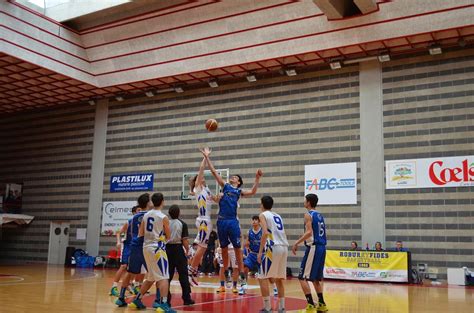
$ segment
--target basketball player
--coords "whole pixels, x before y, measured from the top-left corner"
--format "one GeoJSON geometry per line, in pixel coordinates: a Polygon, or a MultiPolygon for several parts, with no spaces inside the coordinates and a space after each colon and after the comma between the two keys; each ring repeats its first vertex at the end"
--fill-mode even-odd
{"type": "Polygon", "coordinates": [[[286,278],[286,272],[288,252],[288,243],[282,219],[280,215],[272,211],[273,203],[272,197],[266,195],[261,198],[261,209],[262,213],[259,215],[260,223],[262,230],[262,236],[257,257],[257,261],[261,262],[258,276],[264,307],[260,312],[264,313],[268,312],[272,312],[269,293],[269,282],[275,282],[277,286],[279,300],[278,313],[285,313],[285,291],[283,282],[286,278]]]}
{"type": "Polygon", "coordinates": [[[164,198],[162,193],[156,193],[152,195],[153,208],[144,215],[139,231],[139,238],[143,236],[143,253],[147,267],[147,276],[140,290],[133,301],[129,305],[129,307],[140,309],[146,309],[146,306],[142,303],[141,298],[156,281],[161,297],[161,303],[154,303],[153,307],[164,312],[176,312],[169,307],[168,301],[169,281],[168,260],[166,252],[166,242],[170,237],[169,219],[162,211],[164,204],[164,198]]]}
{"type": "MultiPolygon", "coordinates": [[[[121,258],[121,265],[115,275],[113,285],[110,294],[117,297],[119,296],[119,292],[117,287],[121,277],[126,271],[128,263],[130,252],[130,246],[132,238],[131,229],[132,231],[131,223],[133,219],[129,219],[116,234],[117,242],[117,249],[122,249],[121,258]],[[125,240],[121,243],[121,234],[125,234],[125,240]]],[[[137,212],[138,206],[134,206],[131,210],[134,216],[137,212]]]]}
{"type": "Polygon", "coordinates": [[[199,245],[188,269],[190,283],[193,285],[198,285],[197,281],[192,277],[196,277],[198,273],[198,267],[202,260],[207,248],[210,234],[212,230],[211,213],[211,208],[213,203],[216,199],[211,193],[211,192],[207,186],[204,177],[204,170],[206,162],[204,157],[200,165],[198,174],[190,182],[190,189],[195,197],[199,211],[199,215],[196,219],[196,225],[198,232],[194,242],[199,245]]]}
{"type": "MultiPolygon", "coordinates": [[[[244,258],[243,262],[244,266],[244,270],[245,278],[247,281],[249,271],[258,272],[259,263],[257,261],[257,255],[259,250],[260,240],[261,240],[262,232],[259,222],[259,217],[260,216],[256,215],[252,217],[252,226],[249,230],[247,236],[243,236],[247,238],[246,247],[248,247],[244,250],[244,254],[246,250],[247,254],[244,258]]],[[[241,288],[238,293],[242,295],[245,293],[245,288],[241,288]]]]}
{"type": "Polygon", "coordinates": [[[318,198],[316,194],[309,194],[305,196],[304,206],[309,211],[304,215],[305,227],[305,232],[295,243],[292,248],[292,251],[295,256],[300,243],[305,242],[306,250],[300,268],[298,277],[303,291],[308,302],[306,310],[311,311],[315,310],[324,312],[328,310],[323,297],[323,286],[322,284],[326,251],[326,232],[324,218],[316,209],[318,198]],[[317,293],[319,302],[316,306],[311,295],[311,290],[308,281],[312,282],[317,293]]]}
{"type": "Polygon", "coordinates": [[[139,196],[137,202],[140,209],[140,212],[134,215],[131,224],[130,223],[132,240],[130,246],[130,256],[126,274],[122,281],[120,291],[119,298],[114,303],[120,307],[128,306],[125,300],[125,293],[131,279],[136,275],[141,273],[142,266],[146,266],[143,254],[143,235],[140,236],[139,229],[145,214],[149,209],[153,207],[153,204],[150,200],[150,195],[146,193],[139,196]]]}
{"type": "Polygon", "coordinates": [[[241,187],[243,183],[241,176],[237,175],[232,175],[227,184],[224,180],[217,172],[212,163],[209,156],[212,151],[207,147],[200,150],[206,159],[208,166],[212,174],[222,189],[223,187],[222,196],[219,201],[219,210],[217,223],[218,237],[222,249],[223,261],[226,266],[228,263],[228,245],[232,242],[236,256],[241,279],[242,280],[241,287],[243,289],[245,278],[243,270],[243,259],[241,247],[241,231],[239,222],[237,215],[238,202],[241,196],[244,197],[255,195],[257,191],[260,179],[263,173],[259,168],[256,173],[255,182],[251,190],[242,190],[241,187]]]}

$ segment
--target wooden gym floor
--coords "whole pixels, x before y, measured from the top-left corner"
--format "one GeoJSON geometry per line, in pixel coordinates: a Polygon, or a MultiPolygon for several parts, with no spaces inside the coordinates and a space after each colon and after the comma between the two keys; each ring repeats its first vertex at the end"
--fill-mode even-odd
{"type": "MultiPolygon", "coordinates": [[[[114,299],[109,293],[115,271],[111,269],[101,270],[66,268],[59,266],[33,265],[24,265],[20,266],[0,266],[0,300],[2,313],[37,312],[132,312],[133,310],[125,308],[117,308],[113,303],[114,299]]],[[[325,281],[324,296],[330,312],[400,313],[417,312],[474,312],[474,288],[442,285],[433,287],[429,282],[422,286],[392,284],[325,281]]],[[[256,279],[249,279],[250,288],[245,296],[230,295],[215,295],[215,289],[219,280],[215,277],[200,278],[202,287],[193,288],[193,295],[196,305],[191,307],[183,307],[179,287],[176,281],[172,282],[173,306],[177,311],[238,313],[257,312],[263,307],[256,279]]],[[[286,284],[286,306],[288,312],[298,312],[305,307],[305,302],[297,279],[289,279],[286,284]]],[[[153,300],[155,291],[153,286],[152,294],[144,299],[145,304],[150,307],[153,300]]],[[[273,301],[275,308],[278,302],[273,301]]],[[[145,311],[151,312],[151,307],[145,311]]]]}

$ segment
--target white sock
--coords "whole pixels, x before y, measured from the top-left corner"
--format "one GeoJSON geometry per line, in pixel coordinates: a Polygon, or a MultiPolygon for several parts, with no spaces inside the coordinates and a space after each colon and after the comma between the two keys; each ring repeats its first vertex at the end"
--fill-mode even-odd
{"type": "Polygon", "coordinates": [[[117,282],[113,282],[113,286],[111,287],[117,287],[118,285],[118,283],[117,282]]]}
{"type": "Polygon", "coordinates": [[[269,296],[267,297],[263,297],[264,305],[264,309],[268,311],[272,310],[271,309],[270,298],[269,296]]]}
{"type": "Polygon", "coordinates": [[[167,303],[167,297],[162,297],[162,301],[163,305],[165,303],[167,303]]]}
{"type": "Polygon", "coordinates": [[[279,298],[279,310],[284,309],[285,307],[285,298],[283,297],[284,298],[279,298]]]}

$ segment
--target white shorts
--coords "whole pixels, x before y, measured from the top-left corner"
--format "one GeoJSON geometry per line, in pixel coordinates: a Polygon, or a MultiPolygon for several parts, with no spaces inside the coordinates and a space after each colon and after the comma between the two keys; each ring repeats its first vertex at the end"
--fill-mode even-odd
{"type": "MultiPolygon", "coordinates": [[[[236,257],[234,249],[228,249],[228,256],[230,263],[230,267],[233,268],[238,268],[237,261],[236,262],[236,257]]],[[[219,262],[221,268],[224,267],[223,262],[223,260],[219,262]]]]}
{"type": "Polygon", "coordinates": [[[207,248],[210,235],[210,234],[212,230],[212,223],[210,219],[206,217],[199,217],[197,218],[196,219],[196,224],[195,222],[198,231],[196,237],[194,241],[196,243],[200,246],[206,248],[207,248]]]}
{"type": "Polygon", "coordinates": [[[286,272],[288,252],[288,246],[273,246],[270,251],[265,251],[264,256],[262,262],[259,267],[259,271],[258,278],[261,279],[275,278],[276,279],[286,279],[286,272]]]}
{"type": "Polygon", "coordinates": [[[169,264],[167,256],[166,251],[162,249],[158,249],[155,247],[144,247],[143,250],[144,256],[147,266],[148,271],[145,278],[149,281],[158,281],[166,279],[169,279],[169,264]]]}

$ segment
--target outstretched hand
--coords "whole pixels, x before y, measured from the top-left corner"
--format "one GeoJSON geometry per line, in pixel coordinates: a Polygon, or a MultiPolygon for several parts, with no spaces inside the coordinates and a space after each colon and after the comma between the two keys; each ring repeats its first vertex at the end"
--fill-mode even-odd
{"type": "Polygon", "coordinates": [[[256,177],[259,178],[263,176],[263,171],[260,169],[258,169],[256,173],[256,177]]]}
{"type": "Polygon", "coordinates": [[[208,158],[211,152],[211,149],[208,147],[204,147],[206,148],[201,148],[199,149],[202,154],[203,154],[203,156],[207,158],[207,156],[208,158]]]}

